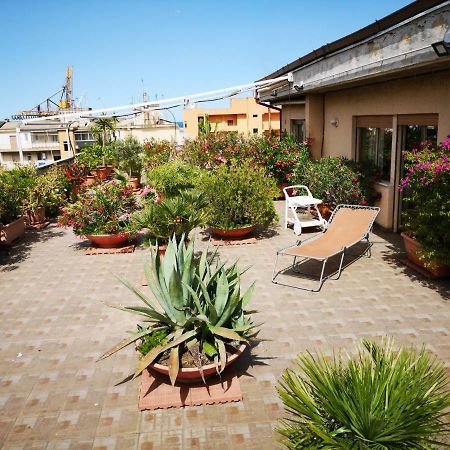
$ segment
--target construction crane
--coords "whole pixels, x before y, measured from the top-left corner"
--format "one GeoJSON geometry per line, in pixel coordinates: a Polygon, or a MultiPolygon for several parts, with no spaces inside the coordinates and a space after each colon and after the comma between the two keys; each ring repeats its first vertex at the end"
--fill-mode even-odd
{"type": "Polygon", "coordinates": [[[11,116],[13,120],[19,120],[42,117],[50,116],[67,112],[74,112],[88,110],[87,108],[74,107],[73,92],[72,88],[73,78],[73,74],[71,66],[67,66],[66,71],[66,80],[61,89],[31,109],[22,111],[16,114],[11,116]],[[59,102],[55,102],[53,99],[60,94],[59,102]]]}

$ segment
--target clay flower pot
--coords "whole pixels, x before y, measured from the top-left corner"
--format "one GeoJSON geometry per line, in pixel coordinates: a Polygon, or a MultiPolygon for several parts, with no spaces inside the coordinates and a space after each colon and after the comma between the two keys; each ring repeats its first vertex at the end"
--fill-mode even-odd
{"type": "Polygon", "coordinates": [[[130,177],[128,182],[128,186],[129,186],[135,191],[136,191],[140,189],[140,177],[130,177]]]}
{"type": "Polygon", "coordinates": [[[123,244],[127,242],[131,235],[131,233],[120,233],[112,235],[86,235],[85,237],[91,241],[92,243],[101,248],[117,248],[123,246],[123,244]]]}
{"type": "Polygon", "coordinates": [[[404,233],[401,233],[403,240],[407,257],[410,261],[419,267],[424,269],[431,273],[435,278],[445,278],[450,277],[450,265],[439,265],[435,262],[431,261],[431,266],[426,267],[423,261],[419,258],[419,254],[421,249],[421,245],[415,240],[409,236],[404,233]]]}
{"type": "Polygon", "coordinates": [[[211,229],[214,234],[223,238],[235,239],[243,237],[251,233],[256,227],[257,226],[253,225],[251,226],[227,230],[222,229],[211,226],[211,229]]]}
{"type": "MultiPolygon", "coordinates": [[[[288,183],[282,183],[282,184],[277,186],[280,192],[278,199],[284,199],[285,197],[283,190],[285,188],[291,184],[288,183]]],[[[287,190],[288,195],[291,196],[293,195],[293,189],[288,189],[290,190],[287,190]]]]}
{"type": "Polygon", "coordinates": [[[101,181],[105,180],[107,177],[108,170],[106,166],[99,166],[95,169],[91,170],[91,172],[94,176],[96,178],[101,181]]]}
{"type": "Polygon", "coordinates": [[[331,216],[333,209],[332,205],[328,203],[322,203],[317,205],[317,209],[318,209],[322,217],[323,218],[328,221],[331,216]]]}
{"type": "Polygon", "coordinates": [[[109,178],[110,178],[114,170],[114,166],[112,165],[106,165],[106,177],[109,178]]]}
{"type": "MultiPolygon", "coordinates": [[[[182,383],[193,383],[202,381],[202,378],[200,370],[196,368],[180,368],[177,377],[176,381],[182,383]]],[[[234,362],[242,355],[246,348],[248,344],[242,344],[236,352],[227,359],[226,367],[234,362]]],[[[204,378],[206,379],[213,376],[213,375],[217,374],[216,367],[213,363],[202,367],[203,373],[204,378]]],[[[152,363],[149,367],[162,374],[169,378],[169,370],[167,366],[156,363],[152,363]]]]}
{"type": "Polygon", "coordinates": [[[38,207],[35,212],[31,211],[27,211],[26,216],[26,220],[29,226],[30,225],[36,225],[45,222],[46,218],[45,213],[45,207],[38,207]]]}
{"type": "Polygon", "coordinates": [[[11,246],[14,241],[22,237],[25,233],[25,221],[23,217],[21,217],[6,225],[2,226],[0,224],[0,244],[2,245],[11,246]]]}
{"type": "Polygon", "coordinates": [[[85,177],[84,181],[84,185],[86,186],[90,186],[96,184],[96,179],[93,175],[89,175],[85,177]]]}

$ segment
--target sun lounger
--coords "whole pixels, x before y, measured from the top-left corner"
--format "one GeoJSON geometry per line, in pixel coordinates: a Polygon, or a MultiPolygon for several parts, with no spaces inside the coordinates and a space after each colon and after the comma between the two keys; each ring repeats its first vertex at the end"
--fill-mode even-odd
{"type": "Polygon", "coordinates": [[[366,239],[367,244],[363,252],[357,256],[362,256],[366,254],[370,257],[370,248],[372,244],[369,240],[369,233],[381,208],[356,205],[338,205],[334,211],[328,223],[328,228],[322,233],[306,240],[277,251],[272,278],[273,283],[316,292],[320,290],[325,280],[332,276],[324,276],[327,261],[334,256],[340,256],[340,261],[335,280],[341,275],[344,258],[350,248],[366,239]],[[279,275],[291,270],[299,274],[308,275],[301,272],[295,271],[297,267],[310,260],[315,260],[322,263],[318,287],[314,289],[284,283],[277,280],[279,275]],[[278,258],[282,255],[293,257],[293,264],[281,270],[276,270],[278,258]]]}

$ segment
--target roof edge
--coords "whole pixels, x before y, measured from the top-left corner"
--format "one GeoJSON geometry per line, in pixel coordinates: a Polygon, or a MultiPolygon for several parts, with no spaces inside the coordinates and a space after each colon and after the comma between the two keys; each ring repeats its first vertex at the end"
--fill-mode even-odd
{"type": "Polygon", "coordinates": [[[374,22],[366,26],[331,43],[326,44],[315,50],[295,60],[263,78],[257,81],[275,78],[282,76],[316,60],[323,57],[366,39],[399,23],[436,6],[446,3],[447,0],[417,0],[411,3],[381,19],[374,22]]]}

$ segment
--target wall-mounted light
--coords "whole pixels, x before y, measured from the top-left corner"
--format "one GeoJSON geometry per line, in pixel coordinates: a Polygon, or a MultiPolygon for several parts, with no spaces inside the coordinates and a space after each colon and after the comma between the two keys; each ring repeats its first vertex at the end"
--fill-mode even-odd
{"type": "Polygon", "coordinates": [[[293,84],[294,89],[298,92],[302,92],[303,90],[303,82],[299,83],[301,84],[293,84]]]}
{"type": "Polygon", "coordinates": [[[272,90],[270,94],[272,97],[276,97],[278,95],[277,90],[273,89],[275,90],[272,90]]]}
{"type": "Polygon", "coordinates": [[[442,57],[449,56],[450,54],[450,30],[448,30],[445,34],[442,41],[437,42],[432,44],[432,46],[438,57],[442,57]]]}
{"type": "Polygon", "coordinates": [[[336,118],[332,119],[330,123],[332,123],[330,124],[337,128],[339,124],[339,122],[338,118],[334,117],[336,118]]]}

